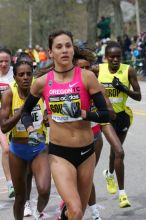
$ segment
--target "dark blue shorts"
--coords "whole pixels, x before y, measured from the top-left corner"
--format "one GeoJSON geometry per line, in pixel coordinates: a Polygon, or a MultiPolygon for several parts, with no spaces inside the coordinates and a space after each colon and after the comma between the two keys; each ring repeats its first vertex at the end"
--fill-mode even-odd
{"type": "Polygon", "coordinates": [[[45,150],[46,146],[45,147],[45,143],[40,143],[39,145],[35,146],[35,147],[28,144],[21,144],[13,143],[11,140],[10,145],[10,152],[11,152],[20,158],[24,160],[29,161],[33,160],[41,151],[45,150]]]}

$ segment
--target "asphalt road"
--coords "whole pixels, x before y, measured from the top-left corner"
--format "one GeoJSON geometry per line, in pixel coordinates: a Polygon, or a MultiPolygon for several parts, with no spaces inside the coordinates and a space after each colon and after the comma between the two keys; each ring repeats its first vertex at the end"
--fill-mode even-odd
{"type": "MultiPolygon", "coordinates": [[[[118,193],[114,195],[109,195],[106,190],[106,186],[105,181],[102,175],[102,171],[108,167],[109,145],[104,138],[104,145],[101,157],[95,171],[94,182],[95,181],[97,202],[101,215],[104,220],[146,220],[146,173],[145,169],[146,161],[146,132],[145,134],[146,128],[146,82],[140,82],[141,89],[142,93],[142,102],[137,102],[129,98],[128,101],[129,106],[133,109],[134,115],[134,119],[133,124],[130,129],[126,140],[124,144],[125,154],[125,189],[126,191],[132,206],[130,208],[120,209],[118,199],[118,193]]],[[[0,163],[0,220],[14,220],[13,215],[12,208],[14,200],[9,198],[8,200],[7,189],[3,172],[2,168],[0,163]]],[[[50,200],[45,211],[46,215],[46,219],[51,220],[55,220],[59,212],[59,207],[60,199],[52,180],[52,186],[50,200]]],[[[33,208],[36,204],[37,195],[35,185],[33,182],[33,186],[31,196],[31,202],[33,208]]],[[[84,220],[91,220],[90,210],[87,208],[85,215],[84,220]]],[[[28,217],[23,219],[33,220],[32,216],[28,218],[28,217]]]]}

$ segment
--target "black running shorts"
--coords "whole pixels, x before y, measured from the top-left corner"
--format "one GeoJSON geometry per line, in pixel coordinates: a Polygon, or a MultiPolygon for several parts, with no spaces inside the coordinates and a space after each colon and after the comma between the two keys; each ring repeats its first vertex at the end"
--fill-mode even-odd
{"type": "Polygon", "coordinates": [[[113,126],[117,134],[123,134],[127,133],[128,130],[130,126],[130,116],[124,111],[120,112],[115,114],[117,115],[116,119],[111,122],[111,123],[113,126]]]}

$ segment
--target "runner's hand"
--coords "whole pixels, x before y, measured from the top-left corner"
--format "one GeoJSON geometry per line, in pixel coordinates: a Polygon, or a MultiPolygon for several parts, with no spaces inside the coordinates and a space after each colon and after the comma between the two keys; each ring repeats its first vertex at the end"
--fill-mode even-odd
{"type": "Polygon", "coordinates": [[[38,131],[33,131],[29,133],[28,142],[29,145],[36,146],[42,142],[45,142],[45,137],[42,135],[38,133],[36,132],[38,131]]]}
{"type": "Polygon", "coordinates": [[[73,118],[76,118],[81,116],[81,110],[80,109],[75,102],[68,101],[64,101],[62,108],[62,114],[67,115],[73,118]]]}
{"type": "Polygon", "coordinates": [[[120,82],[119,78],[115,77],[114,76],[112,83],[113,87],[123,92],[127,93],[129,89],[127,88],[129,87],[125,86],[122,82],[120,82]]]}

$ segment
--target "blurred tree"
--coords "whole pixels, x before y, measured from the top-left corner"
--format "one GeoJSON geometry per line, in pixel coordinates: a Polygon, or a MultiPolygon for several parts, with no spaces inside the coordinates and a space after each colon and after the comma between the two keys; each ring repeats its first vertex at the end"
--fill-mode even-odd
{"type": "Polygon", "coordinates": [[[95,48],[95,43],[97,39],[97,23],[98,13],[99,1],[101,0],[88,0],[87,3],[86,8],[87,6],[87,40],[89,47],[94,48],[95,48]]]}
{"type": "Polygon", "coordinates": [[[29,13],[24,9],[26,8],[24,4],[23,6],[23,2],[19,2],[18,0],[9,1],[11,0],[1,0],[0,3],[0,45],[6,45],[11,48],[15,50],[17,48],[19,48],[26,44],[28,39],[27,35],[28,31],[28,26],[26,22],[27,14],[29,13]]]}
{"type": "Polygon", "coordinates": [[[121,0],[111,0],[112,6],[113,4],[114,14],[114,22],[115,20],[114,25],[114,33],[116,37],[118,36],[122,36],[124,32],[123,25],[123,17],[121,8],[120,4],[121,0]]]}
{"type": "MultiPolygon", "coordinates": [[[[37,43],[46,49],[48,45],[47,40],[49,33],[57,29],[65,29],[71,31],[73,34],[75,39],[79,39],[83,41],[88,41],[93,48],[96,41],[97,27],[96,28],[98,13],[100,17],[103,15],[106,17],[112,14],[115,21],[115,26],[114,30],[116,36],[123,33],[122,12],[120,6],[120,0],[58,0],[31,0],[32,8],[32,44],[33,48],[37,43]]],[[[29,4],[30,0],[0,0],[0,45],[6,45],[10,47],[15,50],[19,48],[23,48],[28,47],[29,43],[29,4]]],[[[143,21],[143,24],[146,24],[145,20],[145,8],[143,7],[145,0],[139,1],[140,11],[140,21],[143,21]]],[[[135,25],[135,21],[131,24],[135,25]]],[[[140,29],[145,30],[143,27],[140,29]]]]}

